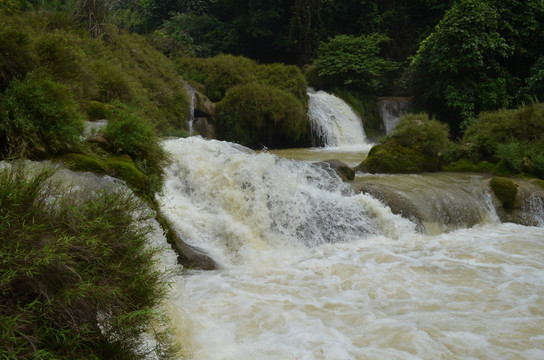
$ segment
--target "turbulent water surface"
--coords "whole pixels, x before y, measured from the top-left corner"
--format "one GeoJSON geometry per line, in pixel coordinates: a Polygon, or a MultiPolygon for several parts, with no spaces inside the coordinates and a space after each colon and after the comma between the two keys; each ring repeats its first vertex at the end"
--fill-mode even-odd
{"type": "Polygon", "coordinates": [[[542,228],[498,223],[492,216],[483,218],[479,225],[429,235],[416,231],[415,224],[394,214],[386,207],[368,195],[355,194],[338,179],[307,161],[282,159],[270,153],[256,153],[229,143],[191,138],[166,141],[165,146],[173,158],[160,204],[178,231],[188,242],[205,250],[218,262],[220,269],[213,271],[189,271],[175,282],[168,308],[186,359],[508,359],[544,359],[544,237],[542,228]]]}

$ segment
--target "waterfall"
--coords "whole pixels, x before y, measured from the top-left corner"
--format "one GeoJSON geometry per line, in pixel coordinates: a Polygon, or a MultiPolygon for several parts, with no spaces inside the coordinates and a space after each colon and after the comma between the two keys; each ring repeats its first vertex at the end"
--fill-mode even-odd
{"type": "Polygon", "coordinates": [[[187,84],[186,83],[186,87],[190,95],[190,110],[188,123],[189,131],[189,135],[192,136],[194,132],[195,109],[196,95],[196,93],[193,87],[187,84]]]}
{"type": "Polygon", "coordinates": [[[388,98],[378,98],[378,110],[384,126],[386,134],[391,134],[394,130],[399,122],[402,115],[407,112],[410,106],[411,102],[411,98],[396,97],[388,98]]]}
{"type": "Polygon", "coordinates": [[[360,117],[341,99],[331,94],[321,91],[316,92],[310,89],[308,92],[309,100],[309,107],[308,114],[312,136],[312,146],[320,146],[331,147],[360,145],[369,146],[360,117]]]}
{"type": "Polygon", "coordinates": [[[279,246],[287,244],[310,246],[358,239],[369,234],[388,234],[393,237],[399,229],[413,228],[413,224],[399,216],[393,215],[390,210],[369,195],[355,194],[339,178],[316,165],[279,158],[269,153],[255,153],[248,149],[234,144],[217,141],[206,141],[197,137],[165,141],[165,147],[171,153],[172,164],[168,169],[163,193],[158,199],[162,209],[179,232],[189,243],[209,252],[215,260],[227,264],[233,261],[233,254],[269,246],[279,246]]]}

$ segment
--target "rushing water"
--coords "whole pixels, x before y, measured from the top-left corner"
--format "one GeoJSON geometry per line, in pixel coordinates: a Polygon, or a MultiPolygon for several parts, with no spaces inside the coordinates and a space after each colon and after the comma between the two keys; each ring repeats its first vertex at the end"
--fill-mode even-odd
{"type": "Polygon", "coordinates": [[[363,126],[362,121],[349,105],[339,98],[323,91],[318,91],[308,90],[309,103],[308,116],[310,123],[312,134],[312,140],[313,146],[337,147],[338,146],[369,146],[363,126]]]}
{"type": "MultiPolygon", "coordinates": [[[[163,211],[188,243],[202,248],[217,261],[220,269],[213,271],[189,271],[174,283],[170,301],[166,306],[175,326],[177,339],[182,343],[185,359],[513,359],[544,359],[544,237],[542,228],[499,223],[493,216],[484,216],[477,225],[467,228],[450,229],[446,232],[420,233],[412,222],[391,213],[389,209],[368,195],[356,194],[338,179],[310,163],[317,159],[311,157],[305,161],[283,159],[269,153],[257,153],[229,143],[191,138],[165,141],[165,147],[172,155],[172,162],[167,170],[165,188],[158,200],[163,211]]],[[[478,180],[446,176],[436,179],[412,177],[413,187],[425,188],[439,184],[444,187],[460,184],[462,188],[478,188],[478,180]]],[[[378,180],[401,186],[408,178],[389,176],[378,180]]],[[[323,159],[335,157],[322,152],[323,159]]]]}

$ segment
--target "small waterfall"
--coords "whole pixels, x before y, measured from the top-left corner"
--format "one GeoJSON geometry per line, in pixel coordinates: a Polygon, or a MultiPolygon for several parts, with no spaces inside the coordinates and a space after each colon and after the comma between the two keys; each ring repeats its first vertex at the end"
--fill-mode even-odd
{"type": "Polygon", "coordinates": [[[387,135],[392,133],[396,127],[399,122],[402,115],[407,112],[410,106],[411,102],[411,98],[401,97],[395,97],[387,98],[378,98],[378,107],[379,113],[381,118],[387,135]]]}
{"type": "Polygon", "coordinates": [[[188,123],[189,131],[189,135],[192,136],[194,132],[195,109],[196,95],[196,93],[193,87],[187,84],[186,83],[186,87],[191,97],[190,102],[190,110],[188,123]]]}
{"type": "Polygon", "coordinates": [[[317,146],[334,147],[350,145],[369,145],[360,117],[341,99],[331,94],[321,91],[308,90],[309,102],[308,116],[310,121],[312,136],[312,145],[317,146]]]}

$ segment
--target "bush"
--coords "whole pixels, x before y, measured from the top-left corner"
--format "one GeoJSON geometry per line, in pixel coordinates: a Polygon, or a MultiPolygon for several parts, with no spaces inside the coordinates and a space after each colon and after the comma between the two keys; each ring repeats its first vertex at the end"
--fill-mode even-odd
{"type": "Polygon", "coordinates": [[[267,147],[286,147],[293,146],[304,139],[307,129],[307,123],[304,109],[301,103],[291,94],[274,87],[257,83],[236,86],[230,89],[223,100],[217,104],[218,137],[225,140],[232,141],[254,148],[267,147]]]}
{"type": "MultiPolygon", "coordinates": [[[[11,169],[0,169],[0,252],[0,331],[2,335],[1,358],[72,359],[145,359],[151,349],[143,349],[141,336],[158,317],[154,309],[165,295],[165,286],[161,279],[165,274],[155,270],[153,257],[156,251],[146,245],[148,228],[139,223],[152,214],[141,212],[141,205],[130,194],[109,192],[90,193],[76,192],[66,196],[49,181],[51,170],[45,170],[31,173],[12,163],[11,169]]],[[[163,335],[158,335],[160,356],[167,358],[173,350],[163,335]]]]}
{"type": "Polygon", "coordinates": [[[427,114],[407,114],[402,117],[393,134],[392,137],[398,140],[402,146],[409,148],[413,148],[421,151],[425,154],[431,156],[440,156],[448,148],[449,142],[449,133],[447,125],[436,120],[429,118],[427,114]]]}
{"type": "Polygon", "coordinates": [[[176,61],[178,69],[184,78],[202,84],[204,88],[203,92],[211,101],[216,102],[220,101],[225,95],[228,89],[236,85],[249,83],[257,80],[256,73],[257,64],[252,60],[241,56],[225,55],[219,55],[212,58],[181,58],[176,61]]]}
{"type": "Polygon", "coordinates": [[[4,109],[4,119],[0,125],[0,137],[1,151],[3,155],[16,151],[29,156],[36,156],[42,153],[58,154],[76,150],[80,145],[79,136],[83,129],[83,122],[76,103],[72,98],[70,91],[67,87],[53,80],[46,74],[39,72],[32,72],[23,80],[13,81],[0,100],[4,109]]]}
{"type": "Polygon", "coordinates": [[[30,41],[28,34],[15,27],[11,26],[11,22],[6,16],[0,16],[0,23],[4,24],[0,28],[0,93],[7,87],[11,80],[24,77],[34,66],[34,57],[31,50],[30,41]]]}
{"type": "Polygon", "coordinates": [[[544,138],[544,104],[534,104],[515,110],[504,110],[482,113],[475,122],[468,126],[462,140],[465,152],[470,154],[474,161],[490,161],[495,163],[502,161],[511,171],[527,173],[542,177],[539,160],[544,154],[544,146],[541,139],[544,138]]]}
{"type": "Polygon", "coordinates": [[[277,63],[274,64],[258,65],[256,69],[256,75],[259,81],[267,85],[276,87],[292,94],[306,107],[307,102],[307,89],[308,85],[304,76],[298,67],[292,65],[288,65],[277,63]]]}
{"type": "Polygon", "coordinates": [[[114,154],[127,154],[133,159],[139,169],[147,175],[156,174],[162,174],[162,168],[166,161],[166,153],[161,146],[159,139],[152,124],[142,117],[138,112],[131,108],[127,107],[118,107],[104,130],[104,136],[111,145],[111,149],[114,154]]]}

